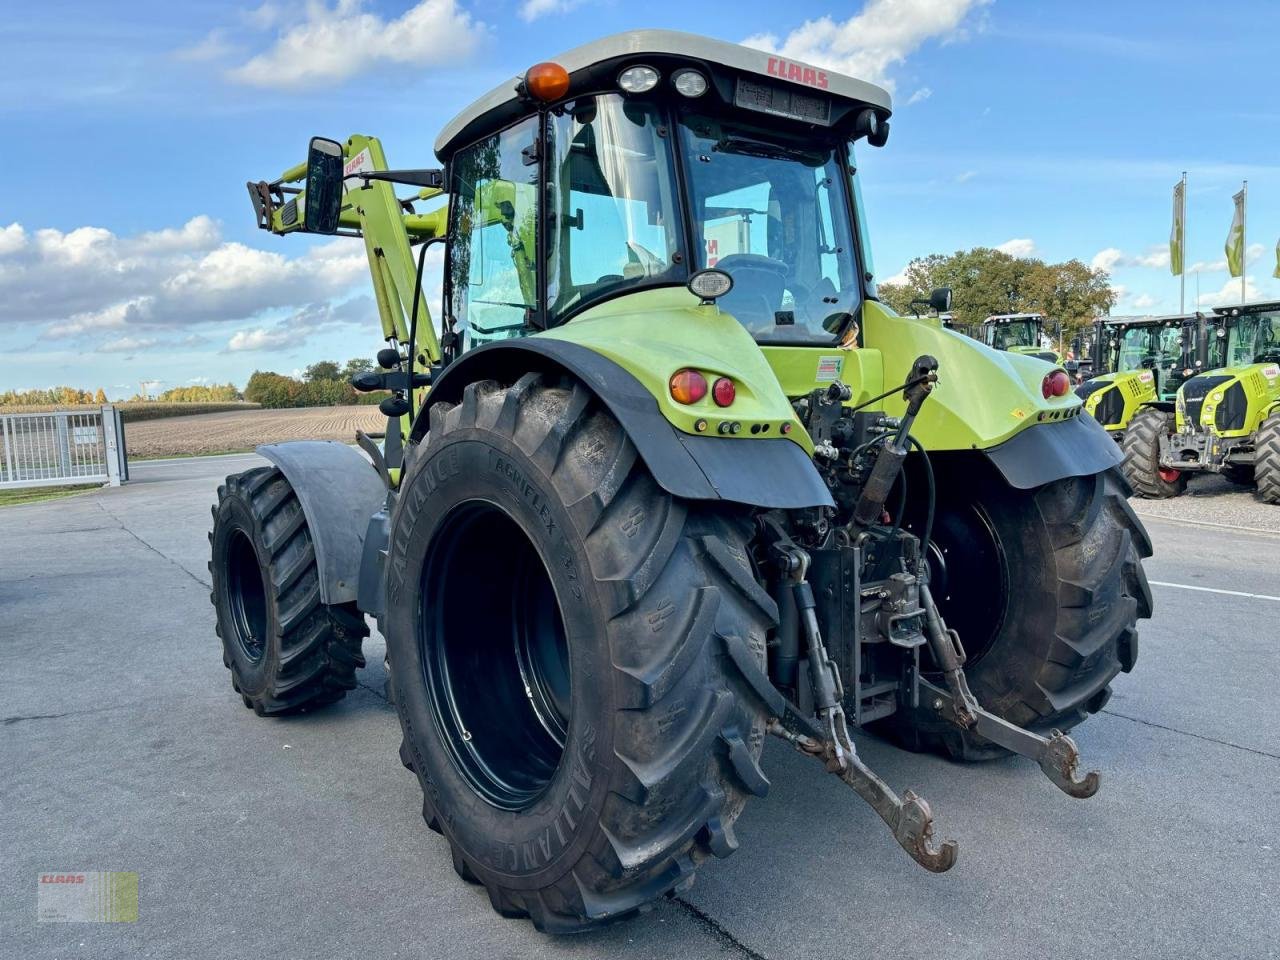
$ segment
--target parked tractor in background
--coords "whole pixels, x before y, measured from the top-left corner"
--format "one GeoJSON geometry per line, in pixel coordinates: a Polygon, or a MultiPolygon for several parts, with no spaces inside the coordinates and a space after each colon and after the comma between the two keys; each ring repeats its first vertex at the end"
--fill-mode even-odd
{"type": "Polygon", "coordinates": [[[1254,485],[1264,502],[1280,503],[1280,302],[1268,301],[1214,309],[1214,314],[1206,318],[1206,358],[1204,371],[1188,378],[1179,387],[1173,409],[1148,408],[1136,414],[1123,441],[1124,473],[1137,494],[1151,498],[1167,498],[1184,492],[1189,475],[1205,472],[1219,473],[1235,484],[1254,485]]]}
{"type": "Polygon", "coordinates": [[[1085,409],[1119,442],[1136,414],[1148,408],[1172,413],[1179,385],[1204,367],[1204,338],[1202,317],[1199,313],[1190,315],[1119,317],[1100,317],[1094,324],[1094,354],[1102,368],[1076,388],[1076,394],[1084,401],[1085,409]]]}
{"type": "Polygon", "coordinates": [[[1056,350],[1046,344],[1046,318],[1037,312],[989,316],[983,322],[982,341],[993,349],[1031,356],[1057,364],[1063,364],[1063,358],[1056,350]]]}
{"type": "MultiPolygon", "coordinates": [[[[869,727],[914,750],[936,749],[965,760],[1020,753],[1070,797],[1089,797],[1099,788],[1065,731],[1104,707],[1117,674],[1133,669],[1151,599],[1141,564],[1151,545],[1127,501],[1115,444],[1082,409],[1064,370],[955,335],[935,317],[899,317],[878,301],[854,145],[886,143],[890,95],[871,83],[732,44],[662,30],[610,36],[533,66],[465,109],[435,142],[442,169],[389,170],[376,138],[313,139],[306,163],[249,188],[259,225],[275,234],[306,232],[363,238],[383,325],[379,369],[353,378],[358,390],[390,390],[384,442],[279,444],[259,448],[271,464],[228,478],[213,509],[212,596],[233,689],[258,714],[288,714],[333,702],[353,687],[371,617],[386,638],[388,690],[402,728],[401,760],[421,784],[425,822],[446,836],[459,877],[484,885],[496,911],[563,932],[626,917],[691,884],[700,864],[736,850],[734,824],[748,800],[770,789],[760,757],[767,734],[779,737],[854,788],[917,863],[940,873],[956,862],[956,843],[936,839],[928,803],[892,789],[861,760],[849,727],[869,727]],[[443,311],[433,323],[422,289],[426,249],[444,242],[443,311]]],[[[936,290],[929,306],[946,313],[951,292],[936,290]]],[[[813,824],[840,844],[841,824],[813,824]]]]}

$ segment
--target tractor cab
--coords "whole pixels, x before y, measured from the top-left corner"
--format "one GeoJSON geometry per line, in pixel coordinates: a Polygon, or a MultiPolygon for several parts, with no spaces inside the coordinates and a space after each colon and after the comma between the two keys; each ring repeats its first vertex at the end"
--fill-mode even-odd
{"type": "Polygon", "coordinates": [[[482,343],[555,328],[623,296],[664,289],[680,291],[701,271],[714,269],[728,278],[702,280],[702,290],[715,290],[720,308],[737,319],[759,343],[822,346],[857,334],[856,317],[873,277],[862,221],[852,143],[861,138],[880,146],[888,135],[889,97],[878,87],[726,43],[666,31],[643,31],[588,44],[532,68],[469,106],[445,128],[435,146],[448,171],[451,214],[446,318],[461,352],[482,343]]]}
{"type": "Polygon", "coordinates": [[[983,321],[982,339],[985,344],[995,349],[1033,356],[1057,364],[1062,363],[1062,359],[1055,349],[1044,346],[1046,318],[1040,313],[1019,313],[990,316],[983,321]]]}

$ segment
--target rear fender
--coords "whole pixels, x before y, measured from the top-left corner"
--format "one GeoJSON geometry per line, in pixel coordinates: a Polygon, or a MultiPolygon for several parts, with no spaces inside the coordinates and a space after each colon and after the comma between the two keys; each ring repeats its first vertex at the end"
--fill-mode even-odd
{"type": "Polygon", "coordinates": [[[326,606],[357,601],[366,534],[372,517],[382,509],[387,497],[387,488],[372,464],[353,448],[335,441],[294,441],[257,447],[257,452],[281,470],[300,501],[316,556],[321,600],[326,606]]]}
{"type": "MultiPolygon", "coordinates": [[[[434,382],[426,402],[460,402],[467,384],[488,378],[510,384],[528,371],[569,374],[587,387],[616,418],[659,485],[671,495],[692,500],[722,500],[766,508],[797,508],[834,505],[827,487],[804,449],[789,439],[727,438],[691,435],[675,429],[663,415],[655,398],[634,375],[612,360],[583,345],[566,340],[536,336],[491,343],[471,350],[448,367],[434,382]]],[[[418,415],[410,439],[420,443],[428,430],[429,417],[418,415]]]]}

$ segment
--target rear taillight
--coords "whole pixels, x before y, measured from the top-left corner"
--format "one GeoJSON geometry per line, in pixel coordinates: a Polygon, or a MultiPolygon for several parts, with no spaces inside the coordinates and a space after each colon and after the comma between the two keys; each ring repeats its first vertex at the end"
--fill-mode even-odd
{"type": "Polygon", "coordinates": [[[1071,384],[1069,376],[1062,369],[1055,369],[1045,376],[1042,382],[1042,394],[1045,399],[1065,396],[1070,392],[1071,384]]]}
{"type": "Polygon", "coordinates": [[[704,376],[696,370],[690,369],[682,369],[673,374],[669,381],[670,394],[675,401],[682,404],[692,404],[697,402],[707,395],[708,385],[704,376]]]}
{"type": "Polygon", "coordinates": [[[728,407],[733,403],[736,397],[736,387],[733,381],[725,376],[716,380],[712,388],[713,401],[720,407],[728,407]]]}

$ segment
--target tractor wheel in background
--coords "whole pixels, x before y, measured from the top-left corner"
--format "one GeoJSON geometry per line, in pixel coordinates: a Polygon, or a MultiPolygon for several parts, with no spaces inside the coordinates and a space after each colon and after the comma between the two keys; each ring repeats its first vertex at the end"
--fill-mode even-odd
{"type": "Polygon", "coordinates": [[[1255,469],[1253,465],[1231,464],[1224,464],[1220,474],[1231,483],[1242,486],[1253,486],[1255,482],[1255,469]]]}
{"type": "Polygon", "coordinates": [[[386,633],[395,703],[403,731],[401,759],[420,779],[425,821],[448,839],[458,876],[485,885],[494,909],[504,916],[529,917],[539,930],[567,933],[632,915],[665,894],[686,889],[703,859],[728,856],[737,846],[732,827],[750,795],[764,795],[769,785],[758,764],[765,733],[765,637],[776,621],[776,605],[756,580],[745,545],[751,529],[735,509],[675,500],[657,485],[616,421],[581,384],[530,373],[508,387],[491,380],[470,384],[458,405],[438,402],[429,409],[430,429],[397,498],[388,568],[386,633]]]}
{"type": "Polygon", "coordinates": [[[1265,418],[1260,426],[1255,438],[1256,459],[1255,464],[1255,479],[1258,494],[1265,503],[1280,504],[1280,410],[1265,418]]]}
{"type": "Polygon", "coordinates": [[[275,467],[261,467],[228,477],[218,491],[218,503],[213,507],[212,554],[209,567],[213,583],[211,598],[217,613],[217,632],[223,644],[223,661],[231,672],[232,685],[247,707],[262,715],[297,712],[333,703],[356,687],[355,669],[365,666],[360,644],[370,630],[354,604],[327,606],[321,603],[317,564],[312,540],[300,502],[284,475],[275,467]]]}
{"type": "MultiPolygon", "coordinates": [[[[969,656],[965,670],[971,689],[984,708],[1013,723],[1041,732],[1069,729],[1101,709],[1110,697],[1110,682],[1118,673],[1132,671],[1138,652],[1137,620],[1151,616],[1152,601],[1141,561],[1152,553],[1149,537],[1127,501],[1125,485],[1117,470],[1060,480],[1029,492],[1011,488],[992,468],[934,458],[940,468],[938,512],[928,556],[933,592],[948,627],[956,629],[969,656]]],[[[980,736],[936,720],[924,704],[921,710],[890,715],[880,728],[912,750],[939,749],[958,759],[981,760],[1007,753],[980,736]]]]}
{"type": "Polygon", "coordinates": [[[1140,411],[1132,418],[1125,432],[1121,445],[1123,456],[1121,469],[1127,482],[1139,496],[1150,499],[1166,499],[1183,494],[1187,485],[1187,475],[1180,471],[1161,467],[1159,439],[1174,432],[1174,414],[1149,408],[1140,411]]]}

